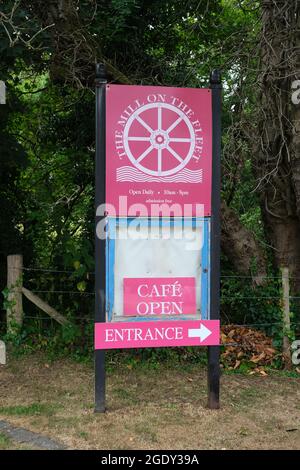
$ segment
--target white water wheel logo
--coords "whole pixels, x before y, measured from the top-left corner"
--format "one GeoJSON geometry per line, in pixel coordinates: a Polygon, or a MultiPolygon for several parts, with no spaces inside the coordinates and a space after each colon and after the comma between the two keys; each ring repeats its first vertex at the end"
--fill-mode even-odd
{"type": "Polygon", "coordinates": [[[172,175],[185,167],[190,160],[193,154],[195,146],[195,135],[193,127],[186,115],[179,109],[172,105],[164,103],[156,103],[143,106],[131,115],[126,124],[124,131],[124,148],[132,164],[144,173],[155,176],[167,176],[172,175]],[[134,155],[130,148],[129,142],[149,142],[149,146],[140,154],[134,155]],[[139,122],[145,129],[149,135],[130,135],[131,127],[135,120],[139,122]],[[151,110],[158,115],[154,120],[158,124],[151,127],[146,121],[146,118],[143,119],[143,113],[148,110],[151,110]],[[173,142],[189,143],[188,150],[185,150],[185,155],[180,154],[171,147],[173,142]],[[184,123],[188,131],[187,137],[173,137],[173,131],[175,132],[178,125],[184,123]],[[167,110],[171,111],[173,122],[165,130],[163,127],[163,113],[167,110]],[[151,153],[151,158],[156,160],[153,162],[153,169],[150,169],[143,165],[143,160],[151,153]],[[170,169],[163,170],[163,159],[168,154],[173,161],[170,169]]]}

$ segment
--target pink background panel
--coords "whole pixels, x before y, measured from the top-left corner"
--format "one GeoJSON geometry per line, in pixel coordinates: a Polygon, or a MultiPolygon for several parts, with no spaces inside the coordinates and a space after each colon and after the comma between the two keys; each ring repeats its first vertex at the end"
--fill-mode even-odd
{"type": "Polygon", "coordinates": [[[219,320],[190,321],[172,320],[174,321],[146,322],[129,322],[107,323],[95,323],[95,349],[141,348],[148,347],[200,346],[219,345],[220,337],[220,324],[219,320]],[[211,334],[201,342],[197,335],[202,325],[210,330],[211,334]]]}
{"type": "Polygon", "coordinates": [[[127,316],[142,316],[161,315],[168,317],[168,315],[192,314],[196,314],[196,283],[195,278],[185,277],[177,278],[124,278],[124,308],[123,313],[127,316]]]}
{"type": "MultiPolygon", "coordinates": [[[[115,213],[109,208],[109,215],[127,216],[130,205],[137,204],[144,204],[148,211],[147,215],[151,216],[151,204],[179,204],[183,212],[183,204],[191,204],[193,208],[192,215],[207,216],[211,215],[211,175],[212,153],[212,123],[211,90],[205,89],[115,85],[107,85],[106,98],[106,201],[115,207],[115,213]],[[138,162],[143,166],[142,170],[135,164],[156,138],[161,138],[160,133],[155,137],[159,127],[158,107],[162,108],[160,129],[168,133],[162,136],[165,144],[169,146],[161,149],[161,173],[148,175],[147,171],[158,171],[159,154],[156,146],[138,162]],[[185,160],[193,146],[190,141],[176,141],[176,139],[190,139],[192,134],[196,140],[196,146],[189,161],[185,160]],[[134,115],[128,126],[128,150],[124,146],[124,134],[126,123],[134,115]],[[119,207],[119,196],[127,196],[127,209],[119,207]],[[182,160],[186,161],[183,167],[169,175],[164,173],[176,169],[182,160]],[[203,213],[196,212],[196,204],[204,206],[203,213]],[[184,116],[172,130],[171,127],[180,116],[176,112],[184,116]],[[138,115],[150,130],[139,122],[138,115]],[[151,108],[143,110],[147,105],[155,105],[151,108]],[[172,105],[172,110],[164,105],[172,105]]],[[[178,216],[184,215],[178,212],[178,216]]]]}

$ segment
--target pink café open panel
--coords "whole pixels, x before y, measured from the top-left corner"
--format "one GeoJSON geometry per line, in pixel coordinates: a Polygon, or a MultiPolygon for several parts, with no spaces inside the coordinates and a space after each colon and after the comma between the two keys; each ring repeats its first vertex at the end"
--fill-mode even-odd
{"type": "Polygon", "coordinates": [[[140,316],[144,317],[159,316],[172,316],[196,314],[196,280],[192,277],[177,277],[175,278],[124,278],[124,301],[123,314],[126,316],[140,316]]]}

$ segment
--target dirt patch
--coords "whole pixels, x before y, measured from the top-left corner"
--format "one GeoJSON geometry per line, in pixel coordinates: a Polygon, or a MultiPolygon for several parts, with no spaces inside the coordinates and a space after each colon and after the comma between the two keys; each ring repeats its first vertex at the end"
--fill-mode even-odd
{"type": "MultiPolygon", "coordinates": [[[[79,364],[66,360],[61,360],[49,364],[43,356],[35,355],[26,358],[10,360],[7,366],[0,366],[0,418],[13,424],[44,435],[59,441],[69,448],[78,449],[300,449],[300,379],[281,376],[258,377],[238,375],[223,375],[221,392],[222,408],[216,412],[206,409],[206,371],[198,366],[171,369],[163,367],[154,370],[119,368],[107,375],[107,413],[94,415],[93,370],[91,366],[79,364]]],[[[4,443],[0,444],[0,449],[11,445],[3,436],[4,443]]]]}

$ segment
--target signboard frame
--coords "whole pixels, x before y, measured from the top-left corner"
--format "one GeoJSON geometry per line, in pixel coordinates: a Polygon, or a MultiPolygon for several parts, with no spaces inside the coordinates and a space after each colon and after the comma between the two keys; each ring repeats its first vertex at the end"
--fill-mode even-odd
{"type": "MultiPolygon", "coordinates": [[[[201,311],[201,320],[208,320],[210,311],[209,304],[209,284],[210,262],[209,256],[210,250],[210,218],[204,217],[206,218],[197,218],[185,219],[185,226],[191,226],[196,229],[198,227],[203,231],[203,246],[201,250],[201,273],[200,275],[201,303],[200,307],[201,311]]],[[[106,294],[107,292],[106,305],[107,321],[114,321],[112,309],[114,301],[114,277],[115,273],[114,269],[115,259],[115,237],[116,227],[119,225],[129,225],[133,219],[129,218],[117,218],[119,219],[109,218],[107,225],[106,263],[106,294]]],[[[151,220],[151,224],[161,226],[165,224],[168,226],[171,222],[172,225],[180,227],[182,224],[182,219],[175,219],[177,218],[165,220],[161,219],[151,220]]],[[[150,224],[150,219],[140,219],[139,223],[141,226],[150,224]]],[[[138,318],[142,321],[150,319],[143,316],[138,318]]],[[[126,321],[133,321],[137,319],[128,317],[126,321]]]]}
{"type": "MultiPolygon", "coordinates": [[[[106,87],[107,83],[106,72],[104,64],[96,64],[96,77],[95,81],[96,95],[96,139],[95,184],[95,294],[95,324],[106,322],[106,295],[107,281],[106,277],[107,259],[107,237],[97,237],[97,227],[99,223],[104,224],[108,222],[107,212],[99,211],[99,207],[105,205],[106,185],[106,87]]],[[[220,73],[217,69],[211,73],[210,82],[210,88],[212,92],[212,173],[210,251],[210,320],[220,320],[220,199],[221,177],[221,108],[222,86],[220,73]]],[[[208,367],[207,371],[208,381],[208,408],[217,410],[220,406],[219,398],[220,378],[220,346],[208,346],[208,367]]],[[[105,351],[101,349],[95,349],[95,412],[105,412],[105,351]]]]}

